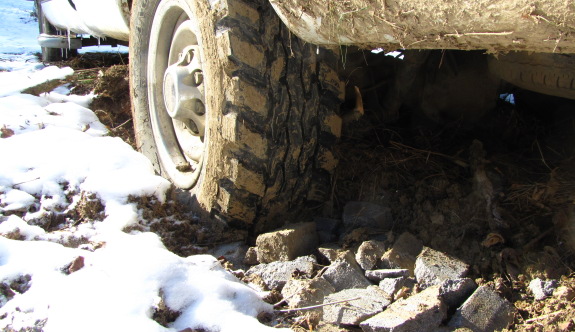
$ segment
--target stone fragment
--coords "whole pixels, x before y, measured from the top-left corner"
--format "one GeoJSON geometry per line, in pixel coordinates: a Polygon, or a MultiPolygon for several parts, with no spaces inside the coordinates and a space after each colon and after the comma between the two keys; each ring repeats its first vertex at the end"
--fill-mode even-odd
{"type": "Polygon", "coordinates": [[[257,252],[257,258],[260,263],[268,263],[276,261],[289,261],[301,256],[311,254],[318,245],[318,240],[316,230],[316,226],[314,222],[309,222],[290,225],[282,229],[259,235],[256,240],[257,252]]]}
{"type": "Polygon", "coordinates": [[[384,279],[379,282],[379,288],[383,290],[390,298],[394,298],[394,296],[398,291],[404,287],[411,289],[415,284],[415,280],[411,278],[403,276],[405,277],[389,278],[384,279]]]}
{"type": "Polygon", "coordinates": [[[342,257],[346,255],[349,251],[348,250],[340,249],[337,245],[333,244],[328,244],[330,245],[323,245],[319,248],[318,249],[319,254],[324,258],[331,263],[335,261],[338,257],[342,257]]]}
{"type": "Polygon", "coordinates": [[[326,279],[319,277],[321,278],[307,279],[291,279],[286,283],[281,292],[284,299],[288,304],[290,308],[298,308],[323,303],[324,297],[335,292],[334,288],[326,279]]]}
{"type": "Polygon", "coordinates": [[[446,317],[446,307],[441,300],[439,296],[439,286],[432,286],[421,292],[408,298],[399,300],[390,305],[386,310],[363,322],[360,325],[363,331],[368,332],[392,331],[397,332],[428,331],[432,331],[437,328],[446,317]]]}
{"type": "Polygon", "coordinates": [[[456,279],[465,277],[467,274],[469,269],[469,265],[457,259],[436,250],[426,247],[425,247],[418,256],[415,265],[415,276],[418,283],[422,288],[425,288],[433,285],[437,285],[448,279],[456,279]]]}
{"type": "Polygon", "coordinates": [[[258,260],[257,259],[257,247],[249,247],[246,252],[245,255],[244,260],[244,264],[249,265],[255,265],[259,264],[258,260]]]}
{"type": "Polygon", "coordinates": [[[410,270],[410,276],[414,276],[414,269],[416,258],[423,248],[423,243],[410,233],[406,232],[400,235],[394,244],[392,248],[385,253],[382,258],[382,267],[387,268],[401,268],[410,270]]]}
{"type": "Polygon", "coordinates": [[[472,279],[468,278],[460,278],[458,279],[448,279],[443,281],[440,286],[440,296],[443,300],[446,305],[449,312],[453,312],[474,292],[478,285],[472,279]]]}
{"type": "Polygon", "coordinates": [[[345,230],[348,231],[357,228],[364,227],[384,229],[390,229],[393,225],[393,221],[390,208],[376,204],[367,202],[348,202],[344,208],[342,220],[345,230]]]}
{"type": "Polygon", "coordinates": [[[512,323],[514,319],[515,309],[513,305],[501,297],[494,291],[490,288],[486,286],[480,286],[462,305],[456,312],[449,322],[449,326],[455,328],[465,327],[471,329],[475,332],[483,332],[501,330],[505,328],[512,323]]]}
{"type": "Polygon", "coordinates": [[[232,242],[234,243],[229,243],[218,246],[209,252],[211,255],[217,258],[221,257],[225,258],[228,262],[232,263],[235,269],[245,269],[246,267],[244,261],[246,254],[248,250],[248,246],[241,242],[232,242]]]}
{"type": "Polygon", "coordinates": [[[363,272],[360,267],[356,262],[352,254],[348,253],[346,256],[340,257],[329,266],[322,276],[331,283],[338,292],[345,289],[356,288],[365,288],[372,285],[370,281],[366,279],[363,272]]]}
{"type": "Polygon", "coordinates": [[[534,278],[529,284],[529,288],[532,292],[534,296],[535,300],[543,300],[550,296],[552,296],[554,291],[557,286],[557,280],[549,280],[545,281],[539,278],[534,278]]]}
{"type": "Polygon", "coordinates": [[[79,270],[83,268],[84,266],[84,258],[83,256],[79,256],[74,259],[74,260],[70,265],[68,269],[68,273],[70,273],[70,274],[79,270]]]}
{"type": "Polygon", "coordinates": [[[380,269],[376,270],[369,270],[365,271],[365,276],[370,280],[375,281],[373,282],[378,282],[386,278],[408,277],[410,273],[409,274],[409,270],[405,269],[380,269]]]}
{"type": "Polygon", "coordinates": [[[345,325],[357,325],[361,322],[385,309],[391,302],[384,292],[380,290],[377,286],[371,286],[364,289],[348,289],[326,296],[324,300],[324,304],[340,301],[354,299],[356,300],[329,305],[323,307],[323,320],[329,323],[345,325]]]}
{"type": "Polygon", "coordinates": [[[355,256],[356,260],[361,267],[365,270],[370,270],[374,268],[381,258],[385,252],[385,246],[384,242],[371,240],[369,241],[364,241],[359,247],[355,256]]]}
{"type": "Polygon", "coordinates": [[[266,286],[271,290],[275,289],[277,290],[281,290],[288,280],[291,279],[292,274],[297,270],[305,274],[310,274],[313,272],[314,264],[317,262],[313,256],[303,256],[291,261],[286,262],[280,261],[267,264],[260,264],[252,267],[246,272],[246,276],[249,276],[253,274],[260,276],[266,286]]]}
{"type": "Polygon", "coordinates": [[[319,243],[328,243],[337,241],[338,235],[338,229],[342,221],[336,219],[320,217],[317,217],[313,219],[316,223],[316,228],[319,239],[319,243]]]}
{"type": "Polygon", "coordinates": [[[553,293],[553,296],[559,299],[568,301],[572,301],[575,297],[575,290],[566,286],[558,286],[553,293]]]}

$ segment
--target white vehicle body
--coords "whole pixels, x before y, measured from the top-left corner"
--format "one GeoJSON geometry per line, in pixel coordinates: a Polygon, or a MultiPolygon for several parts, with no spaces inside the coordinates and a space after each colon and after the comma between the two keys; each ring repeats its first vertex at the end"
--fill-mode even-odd
{"type": "Polygon", "coordinates": [[[118,40],[127,41],[129,37],[129,5],[128,0],[75,0],[71,1],[67,0],[40,0],[43,13],[53,26],[64,31],[69,31],[76,34],[85,34],[100,38],[111,37],[118,40]]]}

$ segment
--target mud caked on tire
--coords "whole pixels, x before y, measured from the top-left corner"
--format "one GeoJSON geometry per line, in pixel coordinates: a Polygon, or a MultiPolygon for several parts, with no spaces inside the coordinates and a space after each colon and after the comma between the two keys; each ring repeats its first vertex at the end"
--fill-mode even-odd
{"type": "Polygon", "coordinates": [[[568,54],[538,53],[521,52],[510,52],[510,53],[489,57],[489,67],[490,71],[503,80],[521,88],[549,95],[571,99],[575,99],[575,56],[568,54]]]}
{"type": "Polygon", "coordinates": [[[190,191],[191,203],[199,213],[220,217],[236,226],[243,226],[259,233],[286,223],[284,214],[299,207],[304,200],[323,200],[328,192],[330,176],[337,162],[329,149],[340,134],[341,120],[336,113],[343,98],[343,87],[334,68],[337,58],[333,53],[302,42],[285,28],[266,0],[199,1],[195,0],[135,0],[132,9],[130,45],[130,80],[137,144],[141,151],[151,159],[158,172],[172,180],[176,186],[190,191]]]}

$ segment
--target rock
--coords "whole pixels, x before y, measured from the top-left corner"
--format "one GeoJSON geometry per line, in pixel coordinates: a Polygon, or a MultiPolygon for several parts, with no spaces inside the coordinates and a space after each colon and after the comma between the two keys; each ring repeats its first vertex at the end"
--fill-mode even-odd
{"type": "Polygon", "coordinates": [[[409,270],[405,269],[380,269],[376,270],[371,270],[365,271],[365,276],[370,280],[375,281],[373,282],[378,282],[386,278],[408,277],[410,273],[409,274],[409,270]]]}
{"type": "Polygon", "coordinates": [[[417,257],[415,265],[415,274],[418,284],[423,288],[439,284],[445,280],[462,278],[466,276],[469,269],[469,265],[448,255],[433,249],[425,247],[417,257]]]}
{"type": "Polygon", "coordinates": [[[501,297],[494,291],[486,286],[480,286],[462,305],[456,312],[449,322],[449,326],[455,328],[465,327],[471,329],[475,332],[485,332],[489,331],[502,330],[512,323],[514,319],[515,309],[513,305],[501,297]]]}
{"type": "Polygon", "coordinates": [[[257,248],[255,247],[249,247],[246,252],[245,255],[243,262],[247,265],[255,265],[259,264],[258,260],[257,259],[257,248]]]}
{"type": "Polygon", "coordinates": [[[363,272],[360,267],[356,262],[352,254],[348,252],[348,254],[337,259],[327,268],[323,275],[323,277],[331,283],[338,292],[345,289],[356,288],[365,288],[372,285],[365,277],[363,272]]]}
{"type": "Polygon", "coordinates": [[[365,270],[370,270],[374,268],[381,258],[385,252],[385,245],[383,242],[370,240],[371,241],[364,241],[359,247],[355,256],[356,260],[361,267],[365,270]]]}
{"type": "Polygon", "coordinates": [[[368,332],[390,331],[397,332],[426,331],[432,331],[437,328],[446,317],[446,307],[441,300],[439,296],[439,286],[432,286],[421,292],[406,299],[399,300],[390,305],[386,310],[363,322],[360,325],[363,331],[368,332]]]}
{"type": "Polygon", "coordinates": [[[316,228],[319,239],[319,243],[328,243],[337,241],[338,235],[337,236],[339,225],[340,227],[341,222],[340,220],[328,218],[320,217],[315,217],[314,220],[316,224],[316,228]]]}
{"type": "Polygon", "coordinates": [[[545,281],[538,278],[534,278],[529,284],[529,288],[532,292],[534,296],[535,300],[543,300],[552,295],[557,286],[557,280],[549,280],[545,281]]]}
{"type": "Polygon", "coordinates": [[[284,299],[288,304],[290,308],[299,308],[323,303],[324,297],[335,292],[335,288],[326,280],[320,277],[321,278],[307,279],[290,279],[283,288],[281,293],[284,299]]]}
{"type": "Polygon", "coordinates": [[[328,323],[348,325],[357,325],[361,322],[385,309],[391,302],[384,292],[380,290],[377,286],[371,286],[365,289],[348,289],[326,296],[324,300],[324,304],[334,302],[353,299],[357,300],[329,305],[323,307],[323,320],[328,323]]]}
{"type": "Polygon", "coordinates": [[[257,252],[257,258],[260,263],[270,263],[276,261],[289,261],[301,256],[313,253],[318,244],[318,240],[316,230],[316,226],[314,222],[293,224],[279,230],[259,235],[256,240],[257,252]]]}
{"type": "Polygon", "coordinates": [[[553,293],[553,296],[559,299],[568,301],[572,301],[575,297],[575,290],[566,286],[558,286],[553,293]]]}
{"type": "Polygon", "coordinates": [[[297,270],[306,274],[310,274],[313,272],[314,264],[317,262],[313,256],[303,256],[291,261],[286,262],[280,261],[267,264],[260,264],[252,267],[246,272],[246,276],[249,276],[253,274],[260,276],[266,286],[271,290],[275,289],[280,291],[289,279],[290,280],[293,272],[297,270]]]}
{"type": "Polygon", "coordinates": [[[408,277],[404,276],[402,277],[392,278],[388,278],[384,279],[379,282],[379,288],[383,290],[390,298],[394,298],[398,291],[404,287],[411,288],[415,285],[415,280],[408,277]]]}
{"type": "Polygon", "coordinates": [[[390,208],[385,207],[377,204],[366,202],[348,202],[344,208],[342,220],[345,230],[348,231],[357,228],[364,227],[384,229],[390,229],[393,225],[393,221],[390,208]]]}
{"type": "Polygon", "coordinates": [[[342,257],[348,254],[349,250],[344,250],[338,247],[338,246],[334,244],[330,244],[328,245],[323,245],[319,248],[318,249],[319,254],[324,258],[331,263],[337,260],[339,258],[337,257],[342,257]]]}
{"type": "Polygon", "coordinates": [[[414,276],[414,269],[416,258],[423,248],[423,243],[407,231],[398,237],[392,248],[385,253],[382,258],[382,267],[389,268],[400,268],[409,270],[411,276],[414,276]]]}
{"type": "Polygon", "coordinates": [[[74,260],[70,265],[68,269],[68,273],[70,274],[79,270],[83,268],[84,266],[84,258],[83,256],[79,256],[74,259],[74,260]]]}
{"type": "Polygon", "coordinates": [[[232,263],[235,269],[245,269],[246,267],[244,262],[245,260],[246,253],[249,247],[242,242],[232,242],[234,243],[229,243],[218,246],[208,252],[208,253],[217,258],[224,257],[228,262],[232,263]]]}
{"type": "Polygon", "coordinates": [[[462,278],[458,279],[451,279],[445,280],[441,283],[439,292],[440,296],[446,305],[449,312],[454,312],[474,291],[477,287],[477,284],[472,279],[468,278],[462,278]]]}

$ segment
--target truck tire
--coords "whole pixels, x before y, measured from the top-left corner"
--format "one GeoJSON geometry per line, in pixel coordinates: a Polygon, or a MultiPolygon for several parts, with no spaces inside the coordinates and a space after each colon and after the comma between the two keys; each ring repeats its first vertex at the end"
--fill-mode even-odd
{"type": "Polygon", "coordinates": [[[341,123],[337,111],[343,98],[343,87],[333,66],[337,63],[337,57],[331,52],[308,45],[294,37],[281,23],[266,0],[197,1],[193,0],[135,0],[132,9],[130,44],[130,71],[131,93],[137,145],[152,162],[158,173],[170,179],[177,187],[190,191],[192,209],[202,215],[222,219],[236,227],[243,227],[257,233],[280,226],[287,221],[285,213],[298,209],[304,200],[322,200],[328,192],[330,176],[337,162],[330,149],[340,135],[341,123]]]}
{"type": "Polygon", "coordinates": [[[575,99],[575,56],[564,54],[530,53],[526,52],[512,52],[507,54],[494,57],[490,57],[489,64],[490,71],[501,79],[521,88],[544,94],[571,99],[575,99]]]}

